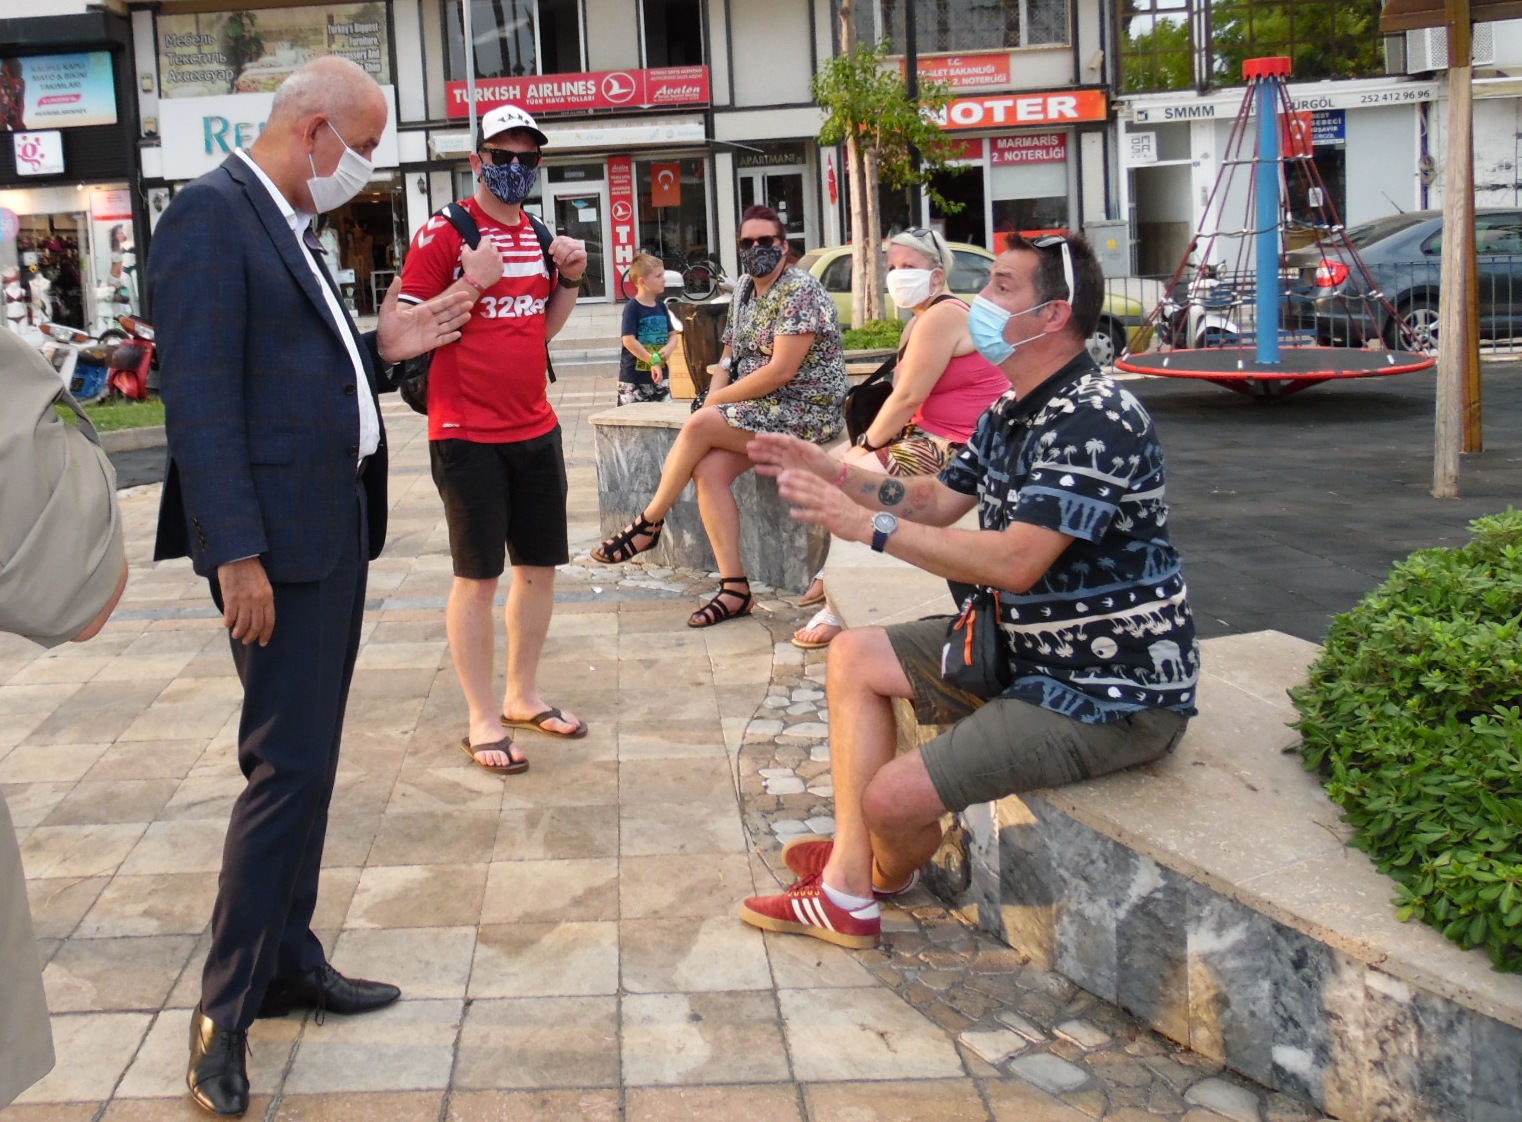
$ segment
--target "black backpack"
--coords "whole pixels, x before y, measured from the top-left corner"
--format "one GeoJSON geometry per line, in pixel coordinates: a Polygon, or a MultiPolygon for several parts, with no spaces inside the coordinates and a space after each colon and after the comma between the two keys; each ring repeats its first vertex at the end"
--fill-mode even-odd
{"type": "MultiPolygon", "coordinates": [[[[430,351],[399,363],[389,380],[405,403],[417,413],[427,415],[429,375],[434,352],[430,351]]],[[[454,201],[445,205],[437,214],[448,219],[471,249],[479,245],[481,236],[477,222],[467,209],[454,201]]],[[[530,212],[524,211],[532,225],[543,251],[546,268],[553,280],[557,272],[549,249],[553,236],[546,226],[530,212]]],[[[547,372],[550,383],[557,380],[549,359],[547,342],[547,372]]]]}

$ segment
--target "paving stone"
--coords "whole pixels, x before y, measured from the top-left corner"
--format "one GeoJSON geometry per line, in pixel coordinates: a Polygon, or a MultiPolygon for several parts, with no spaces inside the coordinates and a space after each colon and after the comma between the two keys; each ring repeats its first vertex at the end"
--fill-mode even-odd
{"type": "Polygon", "coordinates": [[[1011,1073],[1030,1082],[1049,1093],[1058,1094],[1074,1090],[1084,1085],[1091,1076],[1082,1068],[1052,1055],[1041,1053],[1021,1056],[1010,1064],[1011,1073]]]}
{"type": "Polygon", "coordinates": [[[1261,1100],[1257,1093],[1247,1088],[1220,1078],[1208,1078],[1190,1087],[1184,1094],[1186,1101],[1205,1107],[1237,1122],[1261,1122],[1261,1100]]]}
{"type": "Polygon", "coordinates": [[[969,1031],[961,1033],[958,1039],[967,1047],[989,1064],[998,1066],[1027,1047],[1029,1042],[1021,1036],[1006,1029],[991,1031],[969,1031]]]}
{"type": "Polygon", "coordinates": [[[1002,1023],[1028,1040],[1034,1042],[1043,1042],[1048,1039],[1046,1033],[1039,1027],[1022,1015],[1012,1010],[1006,1010],[999,1013],[997,1019],[1002,1023]]]}
{"type": "Polygon", "coordinates": [[[1069,1020],[1055,1027],[1055,1033],[1060,1037],[1071,1041],[1085,1050],[1093,1050],[1102,1047],[1111,1042],[1111,1037],[1090,1023],[1080,1020],[1069,1020]]]}

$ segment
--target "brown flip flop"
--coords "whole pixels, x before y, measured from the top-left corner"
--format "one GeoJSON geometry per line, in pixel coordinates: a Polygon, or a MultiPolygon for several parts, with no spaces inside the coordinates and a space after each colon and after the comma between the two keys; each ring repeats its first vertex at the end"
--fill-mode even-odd
{"type": "Polygon", "coordinates": [[[477,766],[493,774],[508,775],[520,774],[529,770],[530,763],[526,758],[506,765],[488,765],[477,759],[477,753],[493,751],[502,752],[512,759],[513,740],[510,736],[493,743],[473,746],[467,736],[461,739],[461,748],[477,766]]]}
{"type": "Polygon", "coordinates": [[[576,739],[586,736],[588,729],[586,723],[578,719],[577,726],[569,732],[562,732],[547,726],[547,722],[553,720],[565,723],[565,719],[560,708],[551,707],[527,719],[514,720],[502,715],[501,722],[505,727],[529,729],[568,739],[576,739]]]}

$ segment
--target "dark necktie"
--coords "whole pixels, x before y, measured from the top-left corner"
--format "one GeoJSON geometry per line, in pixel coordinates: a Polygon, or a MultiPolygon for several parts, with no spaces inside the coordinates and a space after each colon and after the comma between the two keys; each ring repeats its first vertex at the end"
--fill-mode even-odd
{"type": "Polygon", "coordinates": [[[303,242],[307,248],[319,254],[326,256],[326,252],[321,243],[319,238],[313,229],[311,224],[309,223],[305,226],[302,238],[303,242]]]}

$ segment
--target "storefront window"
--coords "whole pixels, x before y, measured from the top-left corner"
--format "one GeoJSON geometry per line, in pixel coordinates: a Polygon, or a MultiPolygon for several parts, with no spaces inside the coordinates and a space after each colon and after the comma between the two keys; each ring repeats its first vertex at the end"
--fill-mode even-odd
{"type": "Polygon", "coordinates": [[[1004,248],[1007,235],[1016,232],[1028,235],[1046,231],[1066,231],[1069,227],[1069,203],[1066,160],[1060,162],[995,165],[990,168],[990,187],[994,240],[993,250],[998,251],[1004,248]]]}
{"type": "Polygon", "coordinates": [[[864,41],[875,42],[886,37],[899,49],[905,44],[905,11],[915,12],[917,50],[922,53],[1008,49],[1026,46],[1061,45],[1068,43],[1068,5],[1066,0],[882,0],[860,4],[856,12],[857,34],[864,41]]]}
{"type": "Polygon", "coordinates": [[[689,261],[718,255],[709,235],[706,164],[703,158],[636,160],[635,181],[637,196],[639,250],[661,259],[671,268],[680,270],[689,261]]]}
{"type": "MultiPolygon", "coordinates": [[[[477,78],[503,78],[537,74],[582,72],[580,10],[577,0],[470,0],[475,71],[477,78]]],[[[461,6],[451,0],[444,0],[443,9],[449,49],[449,79],[458,81],[466,79],[461,6]]]]}
{"type": "Polygon", "coordinates": [[[1382,0],[1122,0],[1120,11],[1121,32],[1122,88],[1127,91],[1185,89],[1197,85],[1242,85],[1244,60],[1267,56],[1290,56],[1296,81],[1383,76],[1384,68],[1383,40],[1377,31],[1382,0]]]}
{"type": "Polygon", "coordinates": [[[702,6],[699,0],[641,0],[646,67],[703,65],[702,6]]]}

